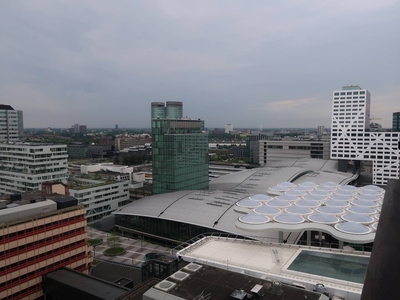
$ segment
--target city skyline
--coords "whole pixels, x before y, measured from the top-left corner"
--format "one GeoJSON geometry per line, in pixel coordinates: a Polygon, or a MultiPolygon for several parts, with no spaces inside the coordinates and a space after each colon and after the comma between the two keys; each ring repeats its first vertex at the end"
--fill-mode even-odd
{"type": "Polygon", "coordinates": [[[67,1],[55,2],[36,1],[27,3],[16,1],[3,3],[0,13],[0,34],[1,38],[0,103],[8,104],[24,112],[24,128],[69,127],[76,122],[86,124],[91,128],[112,128],[116,123],[122,128],[149,128],[150,102],[182,101],[187,116],[204,119],[206,128],[221,127],[230,123],[236,128],[258,128],[262,124],[264,128],[307,128],[322,125],[329,128],[332,92],[346,85],[358,85],[370,91],[372,100],[371,113],[384,128],[391,128],[392,113],[400,110],[399,41],[391,32],[400,25],[397,15],[400,3],[389,0],[378,2],[372,1],[350,1],[342,6],[334,1],[297,3],[288,1],[273,3],[254,1],[250,3],[216,1],[192,2],[174,1],[162,2],[142,1],[113,3],[83,0],[78,6],[67,1]]]}

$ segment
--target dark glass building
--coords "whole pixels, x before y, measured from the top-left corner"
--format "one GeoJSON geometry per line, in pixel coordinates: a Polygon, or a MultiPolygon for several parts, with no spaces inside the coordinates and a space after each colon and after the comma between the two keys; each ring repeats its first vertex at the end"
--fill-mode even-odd
{"type": "Polygon", "coordinates": [[[400,132],[400,112],[394,112],[393,115],[392,127],[392,131],[400,132]]]}

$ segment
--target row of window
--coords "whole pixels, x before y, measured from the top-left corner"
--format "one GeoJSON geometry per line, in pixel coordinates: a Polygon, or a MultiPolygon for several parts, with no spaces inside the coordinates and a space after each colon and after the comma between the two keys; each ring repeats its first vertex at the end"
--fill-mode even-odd
{"type": "Polygon", "coordinates": [[[42,289],[42,284],[40,283],[33,285],[26,288],[6,297],[5,300],[14,300],[21,299],[42,289]]]}
{"type": "Polygon", "coordinates": [[[0,274],[4,272],[10,273],[18,269],[26,268],[30,265],[41,262],[42,261],[54,256],[60,253],[65,253],[77,248],[81,247],[85,245],[86,245],[86,239],[84,239],[79,241],[67,244],[67,245],[48,251],[40,254],[39,255],[31,256],[26,259],[18,261],[15,263],[0,268],[0,274]]]}
{"type": "Polygon", "coordinates": [[[74,223],[79,221],[83,221],[85,219],[84,215],[79,215],[71,217],[59,220],[58,220],[54,222],[50,222],[43,225],[36,226],[27,228],[23,230],[2,235],[0,235],[0,242],[4,243],[17,237],[27,237],[32,235],[36,235],[38,233],[42,231],[52,230],[53,228],[57,228],[61,226],[65,225],[68,223],[74,223]]]}
{"type": "Polygon", "coordinates": [[[75,229],[59,234],[54,235],[46,238],[29,243],[20,245],[16,247],[10,249],[4,250],[4,247],[0,253],[0,257],[4,255],[10,254],[14,254],[17,255],[21,252],[23,253],[28,252],[36,248],[45,246],[49,244],[51,244],[57,241],[67,239],[73,236],[75,236],[81,234],[85,232],[85,228],[84,227],[80,227],[80,228],[75,229]]]}
{"type": "MultiPolygon", "coordinates": [[[[0,291],[1,291],[5,290],[22,283],[30,280],[34,278],[40,277],[44,274],[48,273],[54,270],[65,266],[81,259],[84,259],[86,256],[86,252],[82,252],[75,255],[68,257],[64,259],[31,272],[25,274],[7,281],[3,282],[0,283],[0,291]]],[[[80,265],[79,268],[81,267],[80,265]]]]}
{"type": "Polygon", "coordinates": [[[341,91],[343,92],[334,92],[334,96],[338,96],[341,95],[339,96],[348,95],[365,95],[365,91],[351,91],[353,92],[349,91],[345,92],[341,91]]]}

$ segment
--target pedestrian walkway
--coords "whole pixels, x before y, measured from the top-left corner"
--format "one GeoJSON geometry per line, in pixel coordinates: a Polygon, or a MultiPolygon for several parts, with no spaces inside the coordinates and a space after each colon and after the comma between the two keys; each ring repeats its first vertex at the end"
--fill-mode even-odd
{"type": "Polygon", "coordinates": [[[144,261],[144,256],[148,253],[155,253],[170,254],[170,248],[165,247],[158,245],[149,243],[145,241],[138,239],[134,239],[126,237],[121,237],[121,241],[119,245],[127,251],[123,254],[118,256],[107,256],[102,253],[108,248],[107,242],[107,238],[109,235],[109,233],[100,231],[91,227],[87,227],[88,235],[88,239],[103,239],[103,244],[94,247],[94,259],[98,259],[105,260],[110,262],[119,263],[135,266],[141,266],[144,261]]]}

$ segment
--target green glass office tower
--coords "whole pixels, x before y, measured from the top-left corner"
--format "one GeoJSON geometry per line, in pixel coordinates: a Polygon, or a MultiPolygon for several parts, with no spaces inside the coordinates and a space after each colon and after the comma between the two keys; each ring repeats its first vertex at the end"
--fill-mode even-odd
{"type": "Polygon", "coordinates": [[[153,183],[153,193],[158,194],[172,192],[182,190],[191,190],[208,188],[208,134],[204,132],[204,120],[180,119],[154,118],[152,119],[153,183]]]}

